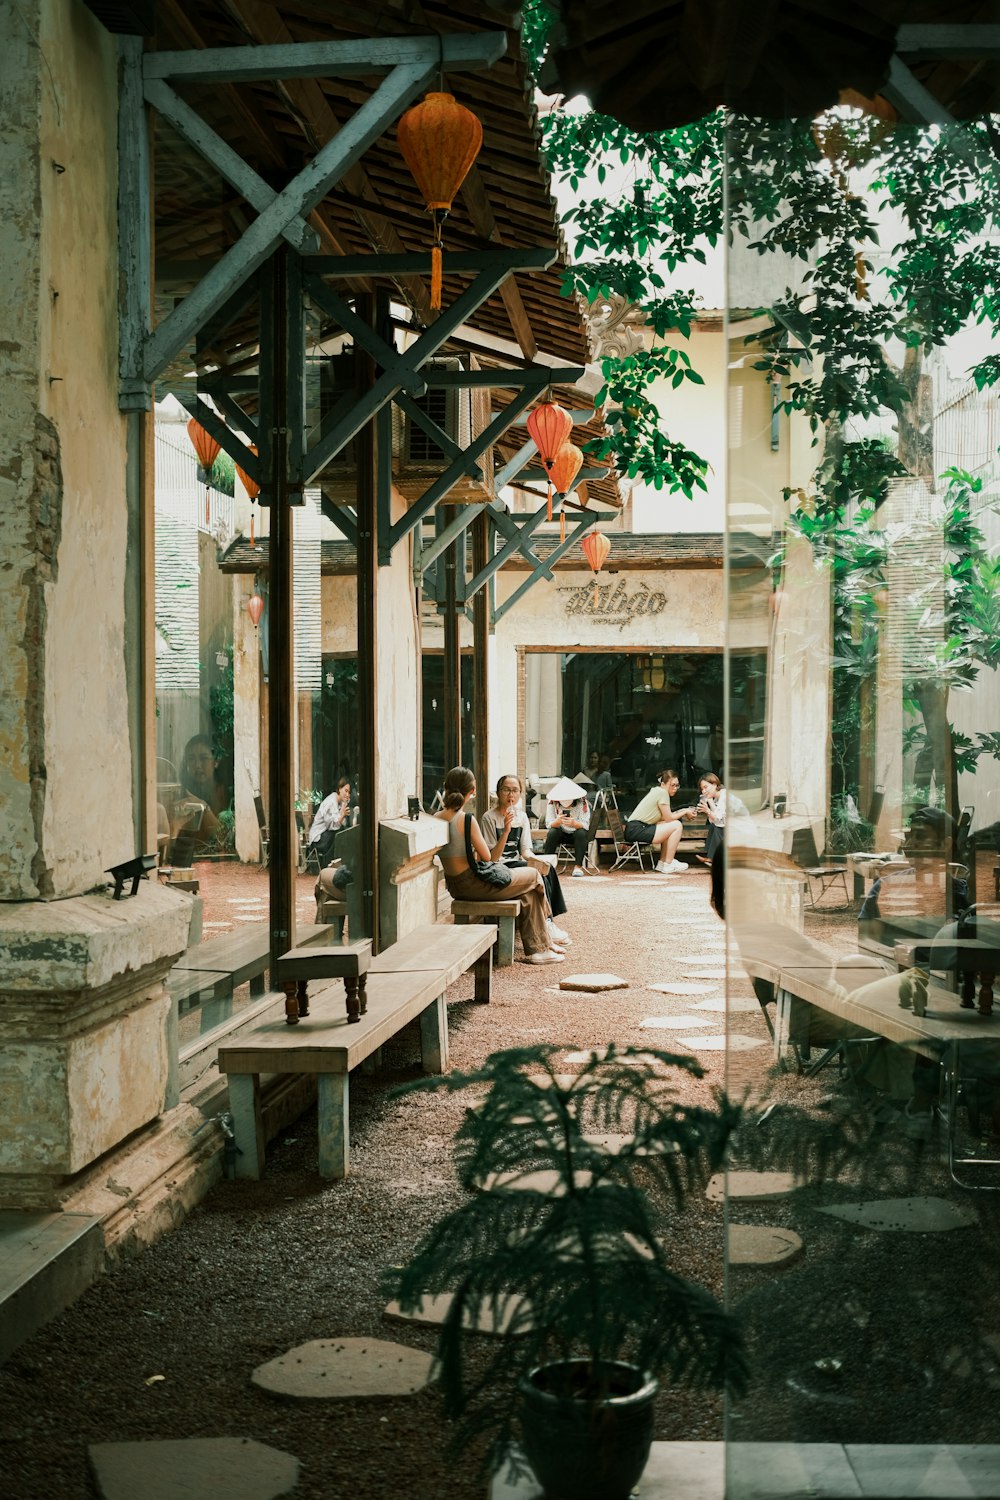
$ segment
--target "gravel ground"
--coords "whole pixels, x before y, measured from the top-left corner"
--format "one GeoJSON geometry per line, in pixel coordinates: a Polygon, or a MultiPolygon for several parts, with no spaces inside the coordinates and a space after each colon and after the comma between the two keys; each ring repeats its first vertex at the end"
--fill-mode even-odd
{"type": "MultiPolygon", "coordinates": [[[[297,1500],[440,1500],[483,1500],[471,1455],[456,1464],[441,1457],[447,1432],[433,1388],[412,1399],[301,1405],[275,1400],[249,1383],[252,1368],[304,1341],[346,1335],[378,1336],[430,1350],[431,1330],[383,1321],[378,1282],[384,1268],[405,1259],[423,1230],[458,1200],[449,1147],[464,1106],[460,1097],[390,1097],[388,1086],[418,1074],[418,1037],[411,1027],[386,1052],[386,1068],[378,1075],[355,1073],[351,1081],[352,1176],[326,1185],[316,1175],[316,1117],[309,1113],[270,1145],[264,1181],[220,1184],[186,1222],[137,1260],[119,1266],[0,1367],[0,1496],[7,1500],[80,1500],[93,1496],[85,1452],[90,1442],[220,1436],[249,1436],[295,1454],[302,1463],[297,1500]]],[[[729,1297],[745,1313],[755,1373],[751,1393],[733,1416],[732,1435],[746,1440],[987,1441],[996,1431],[986,1394],[999,1380],[991,1338],[1000,1325],[990,1272],[997,1227],[993,1201],[951,1189],[935,1140],[925,1149],[902,1136],[889,1109],[878,1149],[893,1177],[885,1192],[920,1189],[978,1211],[979,1224],[950,1234],[905,1235],[850,1229],[819,1211],[821,1205],[860,1197],[849,1180],[808,1188],[783,1201],[731,1209],[734,1221],[793,1227],[805,1241],[802,1255],[782,1270],[732,1269],[729,1297]]],[[[565,965],[538,969],[519,964],[496,973],[490,1009],[467,1003],[472,978],[455,986],[449,998],[453,1066],[473,1066],[496,1048],[543,1040],[577,1049],[609,1041],[670,1047],[677,1032],[640,1030],[644,1016],[690,1013],[691,1001],[651,992],[648,983],[682,979],[685,954],[703,954],[722,931],[708,904],[704,870],[668,881],[632,873],[566,883],[573,948],[565,965]],[[619,972],[630,988],[591,996],[558,991],[559,977],[594,970],[619,972]],[[674,897],[680,888],[699,893],[694,902],[674,897]]],[[[706,1100],[714,1087],[770,1089],[772,1101],[806,1106],[819,1117],[846,1095],[832,1068],[812,1080],[766,1076],[771,1052],[763,1046],[732,1055],[727,1081],[725,1051],[702,1052],[706,1075],[690,1092],[706,1100]]],[[[668,1233],[678,1270],[722,1293],[724,1210],[698,1195],[668,1233]]],[[[667,1389],[658,1400],[657,1437],[706,1441],[723,1436],[722,1404],[701,1394],[667,1389]]],[[[216,866],[202,884],[207,923],[263,915],[232,903],[263,891],[266,877],[237,867],[216,866]]],[[[856,933],[849,919],[812,918],[815,934],[850,949],[856,933]]],[[[765,1024],[757,1011],[733,1015],[731,1029],[764,1041],[765,1024]]],[[[708,1031],[721,1029],[721,1016],[695,1011],[708,1031]]],[[[304,916],[310,916],[311,879],[303,878],[304,916]]],[[[752,995],[741,976],[731,993],[752,995]]]]}

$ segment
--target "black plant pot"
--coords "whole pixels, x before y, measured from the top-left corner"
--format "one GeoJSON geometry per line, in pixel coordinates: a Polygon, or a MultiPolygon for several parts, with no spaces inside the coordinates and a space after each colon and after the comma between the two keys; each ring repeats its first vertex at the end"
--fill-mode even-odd
{"type": "Polygon", "coordinates": [[[653,1436],[653,1403],[659,1382],[633,1365],[618,1361],[602,1367],[603,1384],[612,1394],[598,1400],[590,1361],[579,1359],[537,1367],[520,1381],[522,1437],[525,1454],[548,1500],[627,1500],[647,1463],[653,1436]]]}

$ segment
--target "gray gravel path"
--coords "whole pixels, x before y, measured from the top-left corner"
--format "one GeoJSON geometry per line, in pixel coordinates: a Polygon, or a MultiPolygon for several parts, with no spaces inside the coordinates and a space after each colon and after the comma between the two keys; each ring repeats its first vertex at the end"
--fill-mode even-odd
{"type": "MultiPolygon", "coordinates": [[[[220,1184],[186,1223],[136,1260],[116,1269],[0,1367],[0,1498],[14,1500],[92,1500],[86,1444],[152,1438],[248,1436],[295,1454],[303,1465],[297,1500],[483,1500],[470,1457],[456,1465],[443,1461],[445,1427],[434,1390],[406,1400],[300,1405],[278,1400],[250,1384],[251,1369],[303,1341],[374,1334],[424,1350],[434,1345],[431,1329],[383,1321],[378,1279],[385,1266],[402,1262],[423,1230],[458,1199],[449,1146],[464,1107],[461,1099],[426,1096],[389,1099],[389,1085],[417,1075],[418,1040],[415,1029],[396,1039],[381,1074],[351,1076],[352,1177],[326,1185],[316,1175],[315,1116],[306,1115],[270,1146],[265,1180],[220,1184]]],[[[980,1199],[981,1227],[948,1236],[873,1236],[816,1213],[817,1189],[780,1203],[738,1208],[734,1219],[797,1229],[805,1241],[804,1255],[781,1271],[733,1270],[729,1294],[747,1309],[757,1380],[732,1429],[739,1438],[879,1441],[996,1440],[981,1368],[963,1370],[955,1344],[985,1348],[978,1336],[998,1328],[992,1268],[996,1209],[980,1199]],[[843,1374],[818,1376],[814,1361],[839,1356],[843,1374]]],[[[490,1009],[464,1002],[472,980],[454,986],[450,1015],[453,1066],[473,1066],[496,1048],[538,1041],[564,1042],[568,1051],[605,1043],[669,1045],[678,1032],[641,1030],[644,1017],[688,1014],[697,997],[672,997],[647,990],[649,982],[680,980],[722,932],[707,903],[707,874],[696,871],[671,881],[631,874],[567,883],[571,910],[562,923],[576,940],[565,965],[537,968],[519,964],[497,973],[490,1009]],[[559,992],[558,978],[574,970],[618,972],[630,987],[594,996],[559,992]]],[[[670,1234],[678,1268],[722,1293],[724,1207],[699,1198],[670,1234]]],[[[723,1434],[721,1403],[698,1393],[664,1391],[658,1400],[657,1435],[661,1439],[716,1440],[723,1434]]],[[[831,1073],[807,1082],[787,1075],[776,1082],[773,1097],[823,1108],[838,1083],[831,1073]]],[[[763,1085],[771,1054],[760,1046],[730,1058],[729,1089],[763,1085]]],[[[688,1086],[703,1099],[725,1082],[726,1053],[705,1052],[706,1079],[688,1086]]],[[[933,1149],[920,1170],[924,1190],[949,1194],[944,1173],[933,1149]]],[[[764,1021],[752,1010],[732,1017],[733,1030],[763,1041],[764,1021]]],[[[697,1030],[720,1030],[726,1018],[702,1009],[697,1030]]],[[[850,1184],[833,1185],[833,1194],[850,1201],[850,1184]]],[[[741,977],[733,993],[752,994],[741,977]]]]}

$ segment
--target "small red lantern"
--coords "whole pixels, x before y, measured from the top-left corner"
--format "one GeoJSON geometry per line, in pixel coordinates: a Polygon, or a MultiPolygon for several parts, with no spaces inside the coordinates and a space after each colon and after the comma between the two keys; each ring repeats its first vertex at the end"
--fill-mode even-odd
{"type": "Polygon", "coordinates": [[[187,424],[187,432],[196,454],[200,466],[205,476],[206,490],[205,498],[206,506],[206,528],[210,522],[209,476],[220,450],[220,445],[195,418],[191,417],[187,424]]]}
{"type": "MultiPolygon", "coordinates": [[[[557,493],[564,498],[572,490],[583,463],[583,453],[569,441],[562,444],[553,461],[548,473],[557,493]]],[[[565,508],[560,508],[560,540],[565,542],[565,508]]]]}
{"type": "Polygon", "coordinates": [[[455,196],[481,149],[483,132],[479,119],[447,92],[433,91],[401,117],[397,130],[400,150],[432,217],[434,230],[430,305],[433,311],[441,309],[442,271],[442,226],[455,196]]]}
{"type": "Polygon", "coordinates": [[[555,402],[543,402],[536,407],[527,418],[527,427],[530,437],[534,442],[549,479],[547,520],[552,519],[552,466],[561,448],[568,440],[572,431],[573,423],[570,413],[555,402]]]}
{"type": "Polygon", "coordinates": [[[598,600],[598,590],[597,575],[601,570],[611,550],[611,544],[607,537],[596,526],[585,535],[581,544],[590,566],[595,575],[594,590],[594,602],[596,607],[598,600]]]}
{"type": "MultiPolygon", "coordinates": [[[[235,464],[236,470],[251,502],[250,548],[255,546],[254,526],[255,511],[253,507],[260,492],[260,486],[246,471],[241,465],[235,464]]],[[[258,457],[258,450],[256,445],[250,445],[250,452],[258,457]]]]}
{"type": "Polygon", "coordinates": [[[248,601],[246,607],[255,629],[259,626],[260,619],[264,608],[264,602],[262,598],[255,587],[254,592],[248,601]]]}

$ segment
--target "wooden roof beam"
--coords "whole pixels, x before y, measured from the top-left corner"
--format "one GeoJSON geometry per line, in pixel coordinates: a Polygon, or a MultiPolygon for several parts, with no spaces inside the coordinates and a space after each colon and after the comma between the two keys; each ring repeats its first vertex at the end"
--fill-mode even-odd
{"type": "MultiPolygon", "coordinates": [[[[494,244],[503,245],[504,241],[496,223],[479,167],[472,166],[460,191],[476,230],[494,244]]],[[[538,347],[520,290],[511,278],[501,287],[501,293],[514,336],[525,358],[530,361],[534,359],[538,347]]]]}

